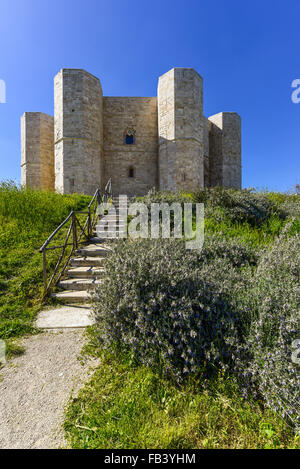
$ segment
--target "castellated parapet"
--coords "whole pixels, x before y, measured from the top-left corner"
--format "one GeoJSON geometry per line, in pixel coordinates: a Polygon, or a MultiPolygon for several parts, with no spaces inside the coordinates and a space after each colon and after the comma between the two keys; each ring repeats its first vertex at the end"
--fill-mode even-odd
{"type": "Polygon", "coordinates": [[[192,68],[174,68],[159,78],[158,87],[158,97],[103,97],[100,80],[82,69],[61,69],[54,79],[54,118],[43,113],[25,113],[21,120],[22,185],[52,189],[62,193],[80,193],[93,194],[97,187],[103,188],[108,179],[112,178],[112,186],[115,194],[142,195],[155,186],[160,190],[179,191],[192,191],[211,186],[241,187],[241,122],[238,114],[225,112],[206,118],[203,114],[203,81],[201,76],[192,68]]]}

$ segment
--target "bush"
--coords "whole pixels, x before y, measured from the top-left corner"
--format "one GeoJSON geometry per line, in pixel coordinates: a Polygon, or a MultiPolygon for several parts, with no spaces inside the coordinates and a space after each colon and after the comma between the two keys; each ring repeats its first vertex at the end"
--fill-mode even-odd
{"type": "Polygon", "coordinates": [[[136,202],[143,202],[149,207],[151,203],[167,203],[171,205],[173,203],[192,203],[192,195],[187,194],[183,193],[177,193],[166,191],[161,192],[154,188],[153,187],[146,195],[142,197],[135,197],[134,200],[136,202]]]}
{"type": "Polygon", "coordinates": [[[242,190],[225,189],[221,187],[214,187],[201,190],[193,195],[194,202],[204,203],[206,216],[215,218],[218,222],[227,220],[234,223],[247,223],[251,226],[259,226],[269,220],[273,215],[277,215],[282,218],[285,218],[285,214],[265,195],[261,193],[255,193],[248,189],[242,190]]]}
{"type": "Polygon", "coordinates": [[[270,407],[289,419],[292,424],[300,429],[299,407],[300,399],[300,368],[291,360],[292,350],[292,342],[296,339],[300,339],[300,290],[299,286],[300,274],[299,254],[300,250],[300,239],[299,235],[288,239],[284,232],[271,249],[266,250],[259,263],[257,270],[250,283],[249,289],[241,301],[248,304],[252,312],[252,320],[243,346],[238,348],[236,364],[245,393],[250,390],[263,398],[270,407]]]}
{"type": "Polygon", "coordinates": [[[233,242],[224,249],[224,242],[215,237],[206,242],[203,252],[186,251],[184,243],[173,240],[158,240],[120,241],[115,244],[115,249],[106,262],[107,277],[95,295],[95,310],[102,329],[101,340],[107,345],[118,344],[118,346],[130,348],[135,359],[144,364],[154,366],[161,365],[164,372],[179,379],[191,373],[199,372],[206,365],[206,372],[210,373],[219,366],[230,363],[230,349],[232,340],[242,328],[237,317],[233,291],[245,288],[239,267],[247,267],[256,262],[255,256],[250,248],[240,246],[233,242]]]}
{"type": "MultiPolygon", "coordinates": [[[[137,198],[134,200],[142,202],[150,206],[151,203],[167,203],[171,204],[175,202],[183,204],[192,202],[197,203],[204,203],[206,218],[212,218],[218,222],[228,222],[236,224],[248,223],[252,227],[260,226],[269,220],[275,215],[281,219],[286,219],[290,214],[290,210],[283,208],[270,197],[266,194],[253,192],[252,189],[236,190],[217,187],[206,188],[190,194],[185,193],[160,192],[155,189],[150,190],[146,196],[137,198]]],[[[295,200],[294,208],[299,206],[299,202],[295,200]]]]}
{"type": "Polygon", "coordinates": [[[286,216],[289,217],[300,217],[300,197],[298,196],[294,198],[290,197],[282,204],[281,209],[286,216]]]}
{"type": "Polygon", "coordinates": [[[210,236],[206,235],[205,241],[201,255],[204,262],[208,263],[217,259],[218,261],[223,260],[229,263],[229,267],[232,268],[239,267],[239,268],[251,266],[256,266],[260,257],[260,250],[256,249],[249,244],[242,243],[232,238],[226,239],[218,234],[214,234],[210,236]]]}
{"type": "Polygon", "coordinates": [[[158,367],[166,374],[180,380],[193,373],[206,377],[212,375],[217,368],[222,368],[235,375],[244,395],[254,395],[262,398],[269,407],[290,420],[295,427],[299,426],[300,370],[291,360],[292,342],[300,338],[299,315],[300,306],[299,285],[300,265],[299,260],[300,236],[288,237],[289,225],[273,247],[255,253],[250,246],[240,244],[232,240],[222,240],[218,236],[206,237],[203,252],[187,251],[182,241],[160,240],[118,241],[106,264],[108,276],[95,295],[95,309],[101,329],[101,341],[107,346],[115,345],[121,349],[129,349],[135,360],[143,364],[158,367]]]}

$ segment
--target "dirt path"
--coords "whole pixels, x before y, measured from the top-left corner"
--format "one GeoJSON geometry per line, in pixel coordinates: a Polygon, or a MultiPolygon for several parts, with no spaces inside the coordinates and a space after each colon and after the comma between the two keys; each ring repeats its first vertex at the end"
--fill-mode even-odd
{"type": "Polygon", "coordinates": [[[97,360],[90,360],[85,365],[81,365],[78,359],[84,343],[83,329],[70,330],[66,329],[61,331],[44,332],[38,335],[26,338],[23,342],[25,354],[7,363],[0,371],[0,448],[56,448],[65,446],[62,428],[63,412],[71,393],[75,394],[88,378],[97,364],[97,360]]]}

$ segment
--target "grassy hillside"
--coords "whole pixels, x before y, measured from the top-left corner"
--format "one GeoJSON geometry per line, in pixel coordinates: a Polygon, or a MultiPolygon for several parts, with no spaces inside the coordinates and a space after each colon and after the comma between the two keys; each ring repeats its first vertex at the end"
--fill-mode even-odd
{"type": "MultiPolygon", "coordinates": [[[[42,268],[42,255],[37,251],[55,228],[64,220],[71,210],[82,209],[88,205],[90,198],[82,195],[61,195],[50,192],[18,188],[14,183],[5,182],[0,184],[0,338],[8,341],[8,353],[18,353],[18,349],[14,344],[13,339],[28,333],[34,333],[33,321],[37,312],[41,306],[42,287],[43,283],[42,268]]],[[[51,255],[48,260],[51,266],[51,255]]]]}
{"type": "MultiPolygon", "coordinates": [[[[300,440],[290,422],[272,407],[273,388],[264,380],[274,375],[266,375],[262,355],[268,346],[272,355],[286,331],[299,332],[299,319],[293,315],[298,304],[299,268],[300,197],[274,193],[255,194],[245,191],[227,191],[215,189],[192,194],[163,194],[153,191],[141,200],[148,204],[155,202],[189,201],[204,202],[206,246],[201,256],[187,256],[180,245],[174,249],[165,249],[161,243],[148,245],[146,240],[134,244],[129,241],[117,248],[107,261],[109,276],[106,284],[97,293],[96,311],[102,312],[98,325],[89,331],[90,341],[85,353],[101,356],[101,364],[92,379],[70,404],[66,413],[65,428],[71,447],[79,448],[300,448],[300,440]],[[200,367],[193,372],[192,361],[183,353],[188,369],[178,353],[174,359],[165,353],[169,338],[174,336],[173,323],[167,318],[179,309],[187,308],[178,338],[186,340],[186,319],[196,307],[214,320],[207,322],[207,334],[217,318],[221,318],[223,329],[217,329],[218,346],[223,337],[218,335],[221,330],[227,338],[227,321],[232,311],[244,314],[240,332],[247,340],[247,352],[253,363],[251,373],[260,379],[258,395],[252,389],[245,397],[244,390],[227,363],[222,369],[222,361],[214,363],[215,373],[200,359],[200,367]],[[153,313],[150,330],[155,330],[157,341],[148,342],[144,330],[145,311],[153,313]],[[258,336],[262,346],[252,351],[258,336]],[[173,287],[172,296],[165,295],[169,285],[173,287]],[[199,302],[199,288],[204,286],[203,297],[199,302]],[[178,380],[183,370],[187,377],[178,380]],[[225,304],[227,316],[222,316],[225,304]],[[161,320],[154,319],[157,311],[161,320]],[[206,295],[207,290],[217,294],[206,295]],[[261,328],[260,323],[268,326],[261,328]]],[[[38,249],[60,222],[73,210],[85,208],[91,198],[80,195],[60,195],[48,192],[21,189],[10,183],[1,183],[0,188],[0,339],[6,340],[10,354],[21,352],[15,344],[15,338],[36,332],[32,322],[41,306],[42,280],[42,257],[38,249]]],[[[208,354],[207,343],[194,341],[190,342],[191,352],[201,355],[201,346],[208,354]]],[[[49,254],[49,265],[55,261],[49,254]]],[[[289,393],[295,384],[291,379],[289,393]]],[[[279,373],[274,363],[274,372],[279,373]]]]}
{"type": "Polygon", "coordinates": [[[65,428],[72,448],[300,448],[300,441],[295,424],[299,415],[299,372],[291,361],[291,341],[299,335],[299,269],[300,197],[280,194],[212,189],[193,194],[170,194],[153,191],[139,200],[149,204],[153,202],[205,202],[205,243],[202,253],[187,252],[182,242],[143,240],[117,242],[113,254],[106,260],[107,280],[96,293],[95,310],[98,315],[98,326],[91,331],[91,341],[88,351],[101,356],[101,364],[91,381],[69,405],[66,416],[65,428]],[[278,396],[281,405],[275,403],[278,396]]]}

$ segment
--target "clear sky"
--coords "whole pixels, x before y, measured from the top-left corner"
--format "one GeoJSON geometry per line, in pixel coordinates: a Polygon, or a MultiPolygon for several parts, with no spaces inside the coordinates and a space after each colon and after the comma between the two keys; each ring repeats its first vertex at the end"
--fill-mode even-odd
{"type": "Polygon", "coordinates": [[[173,67],[193,67],[204,77],[204,115],[209,116],[222,111],[236,111],[242,116],[243,186],[285,191],[300,181],[300,104],[293,104],[291,82],[300,77],[300,0],[293,0],[147,0],[0,0],[0,79],[6,82],[6,104],[0,104],[0,179],[14,179],[20,182],[20,117],[24,111],[41,111],[53,115],[53,78],[61,68],[83,68],[100,78],[105,96],[156,96],[158,77],[173,67]]]}

